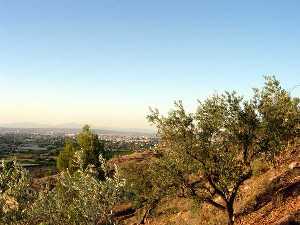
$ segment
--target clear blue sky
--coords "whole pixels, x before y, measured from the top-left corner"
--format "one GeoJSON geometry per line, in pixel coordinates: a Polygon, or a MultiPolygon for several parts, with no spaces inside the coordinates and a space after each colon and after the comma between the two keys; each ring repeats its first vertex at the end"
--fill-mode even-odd
{"type": "MultiPolygon", "coordinates": [[[[216,91],[235,89],[247,96],[251,91],[251,87],[259,86],[263,83],[262,75],[275,74],[282,82],[284,87],[289,88],[300,83],[300,1],[253,0],[249,1],[218,1],[134,0],[97,0],[93,1],[57,0],[45,1],[35,0],[0,0],[0,123],[29,122],[55,124],[75,122],[80,123],[89,123],[99,127],[144,128],[148,126],[145,118],[149,106],[161,108],[164,113],[170,108],[174,100],[181,99],[190,110],[194,109],[198,99],[202,99],[216,91]]],[[[300,88],[293,90],[294,95],[300,95],[300,88]]]]}

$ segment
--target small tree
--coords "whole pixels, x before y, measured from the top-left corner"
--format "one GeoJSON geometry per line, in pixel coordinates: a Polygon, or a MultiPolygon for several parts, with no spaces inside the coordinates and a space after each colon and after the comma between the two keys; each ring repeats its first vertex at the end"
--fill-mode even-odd
{"type": "Polygon", "coordinates": [[[102,155],[102,157],[106,158],[106,156],[104,148],[104,144],[99,140],[98,135],[93,133],[88,125],[85,125],[82,130],[82,132],[77,135],[77,143],[79,147],[79,149],[83,151],[82,157],[81,155],[82,162],[81,166],[82,166],[84,170],[87,166],[87,165],[92,164],[96,166],[97,167],[101,167],[99,160],[98,160],[100,155],[102,155]]]}
{"type": "Polygon", "coordinates": [[[93,133],[88,125],[85,125],[80,133],[77,135],[76,140],[67,140],[64,149],[60,153],[57,160],[57,166],[60,171],[68,169],[71,172],[76,170],[73,160],[76,152],[80,151],[82,163],[80,164],[82,167],[81,169],[85,170],[88,165],[92,164],[97,168],[101,167],[99,160],[98,161],[100,154],[106,159],[106,153],[104,149],[104,144],[99,140],[98,135],[93,133]]]}
{"type": "Polygon", "coordinates": [[[229,225],[234,224],[234,203],[240,186],[253,175],[253,161],[257,159],[270,160],[286,146],[289,141],[299,136],[299,100],[291,97],[288,92],[282,89],[278,81],[273,77],[266,77],[265,86],[261,89],[255,89],[255,94],[252,100],[246,101],[235,92],[212,96],[200,104],[196,114],[191,114],[186,112],[181,102],[175,103],[175,109],[171,111],[167,117],[161,116],[157,110],[153,111],[147,118],[157,126],[160,139],[160,151],[161,156],[158,163],[160,172],[170,179],[177,189],[183,191],[185,196],[194,198],[198,201],[205,202],[227,212],[229,225]],[[222,202],[216,201],[216,197],[220,197],[222,202]]]}
{"type": "Polygon", "coordinates": [[[68,168],[71,171],[73,171],[73,159],[74,155],[77,150],[76,144],[72,140],[68,139],[67,139],[63,150],[61,151],[60,152],[57,159],[57,167],[59,171],[62,171],[68,168]]]}

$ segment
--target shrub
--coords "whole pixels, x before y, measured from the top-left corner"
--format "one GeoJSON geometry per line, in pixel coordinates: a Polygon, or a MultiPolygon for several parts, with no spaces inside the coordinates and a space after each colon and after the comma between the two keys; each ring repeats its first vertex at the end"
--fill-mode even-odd
{"type": "Polygon", "coordinates": [[[24,169],[15,161],[7,161],[9,162],[2,161],[2,169],[0,173],[0,224],[12,224],[19,223],[27,217],[27,213],[26,209],[30,203],[35,197],[34,191],[30,188],[31,180],[28,172],[24,169]]]}
{"type": "Polygon", "coordinates": [[[73,173],[71,173],[67,170],[59,174],[57,185],[54,189],[50,190],[48,189],[40,193],[38,198],[32,206],[30,212],[31,217],[30,221],[40,223],[47,225],[78,225],[83,224],[87,225],[102,224],[113,224],[112,217],[112,209],[121,197],[124,184],[125,184],[124,180],[120,179],[117,168],[113,177],[108,177],[104,159],[100,157],[100,161],[102,164],[102,169],[105,173],[105,179],[99,180],[93,171],[89,169],[94,167],[87,166],[86,170],[82,170],[80,169],[73,173]]]}

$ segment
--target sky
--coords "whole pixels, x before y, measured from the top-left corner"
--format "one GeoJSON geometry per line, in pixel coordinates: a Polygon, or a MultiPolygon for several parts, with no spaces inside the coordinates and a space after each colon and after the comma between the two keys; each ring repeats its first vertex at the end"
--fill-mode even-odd
{"type": "MultiPolygon", "coordinates": [[[[290,90],[295,85],[300,84],[300,16],[299,12],[300,4],[298,0],[279,1],[255,0],[250,1],[210,0],[181,1],[177,0],[76,0],[53,0],[49,1],[31,0],[0,0],[0,124],[15,123],[35,123],[52,125],[72,123],[83,124],[87,123],[100,128],[129,128],[148,129],[149,125],[145,117],[149,112],[149,107],[158,108],[164,113],[172,107],[175,100],[182,100],[189,111],[195,110],[198,99],[202,100],[214,93],[226,90],[238,90],[242,95],[249,96],[253,87],[260,87],[263,83],[263,75],[275,75],[282,83],[283,87],[290,90]]],[[[300,88],[295,88],[291,93],[295,96],[300,96],[300,88]]]]}

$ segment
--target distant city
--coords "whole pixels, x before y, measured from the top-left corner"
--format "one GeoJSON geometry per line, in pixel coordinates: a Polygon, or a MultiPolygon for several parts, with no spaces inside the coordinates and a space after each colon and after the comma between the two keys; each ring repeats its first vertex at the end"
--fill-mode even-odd
{"type": "MultiPolygon", "coordinates": [[[[66,139],[75,139],[77,134],[82,130],[78,128],[30,128],[0,127],[0,159],[9,159],[16,158],[24,166],[28,167],[46,165],[51,166],[55,166],[55,161],[57,156],[63,147],[66,139]]],[[[97,134],[100,140],[104,141],[106,150],[114,154],[122,152],[126,153],[139,151],[150,150],[155,147],[158,142],[158,140],[155,134],[148,132],[121,131],[97,129],[93,129],[93,132],[97,134]]]]}
{"type": "MultiPolygon", "coordinates": [[[[26,129],[41,129],[41,130],[45,129],[57,131],[58,130],[78,130],[82,128],[85,124],[73,123],[66,123],[53,125],[38,123],[24,122],[22,123],[0,123],[0,128],[5,128],[26,129]]],[[[124,133],[145,134],[154,134],[156,130],[149,128],[119,128],[92,126],[94,125],[90,126],[96,130],[107,132],[115,132],[120,133],[118,132],[124,133]]]]}

